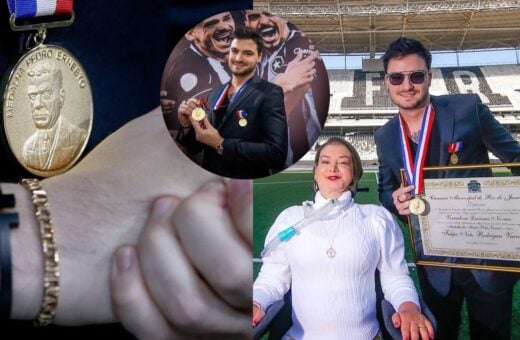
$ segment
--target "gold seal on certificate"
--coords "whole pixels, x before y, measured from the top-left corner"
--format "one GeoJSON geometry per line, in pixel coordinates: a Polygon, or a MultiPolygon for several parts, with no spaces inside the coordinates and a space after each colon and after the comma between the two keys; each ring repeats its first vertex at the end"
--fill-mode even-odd
{"type": "Polygon", "coordinates": [[[410,212],[411,213],[415,215],[421,215],[425,212],[426,208],[426,205],[424,200],[418,197],[415,197],[410,200],[409,204],[409,208],[410,212]]]}
{"type": "Polygon", "coordinates": [[[66,50],[57,46],[40,44],[23,55],[10,72],[3,95],[3,124],[8,145],[19,163],[27,170],[35,175],[45,177],[53,176],[64,172],[74,165],[81,155],[86,145],[92,129],[93,107],[90,84],[85,71],[77,59],[66,50]]]}
{"type": "Polygon", "coordinates": [[[197,121],[201,121],[205,118],[206,114],[206,113],[204,109],[200,107],[198,107],[194,109],[191,114],[192,118],[197,121]]]}
{"type": "Polygon", "coordinates": [[[452,153],[450,157],[450,163],[454,165],[458,164],[459,159],[456,153],[452,153]]]}
{"type": "Polygon", "coordinates": [[[241,118],[238,123],[239,123],[240,126],[243,127],[247,126],[247,120],[245,118],[241,118]]]}

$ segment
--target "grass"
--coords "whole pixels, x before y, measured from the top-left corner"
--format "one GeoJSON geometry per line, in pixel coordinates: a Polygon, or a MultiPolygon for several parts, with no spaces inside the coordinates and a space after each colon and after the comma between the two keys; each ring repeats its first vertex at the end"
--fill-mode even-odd
{"type": "MultiPolygon", "coordinates": [[[[254,233],[253,256],[257,259],[263,247],[266,234],[270,226],[281,211],[286,208],[293,205],[299,205],[305,200],[313,200],[314,194],[312,187],[312,174],[309,172],[283,172],[276,175],[266,178],[254,181],[254,233]]],[[[358,192],[355,199],[359,203],[367,203],[378,204],[377,190],[377,186],[374,172],[366,171],[359,186],[361,188],[368,188],[369,192],[358,192]]],[[[512,339],[520,339],[520,284],[517,284],[514,289],[513,302],[512,339]]],[[[469,334],[466,309],[464,307],[463,312],[463,321],[459,335],[459,340],[463,340],[470,339],[469,334]]],[[[412,252],[410,244],[408,228],[403,225],[401,225],[406,244],[406,257],[408,262],[412,262],[412,252]]],[[[254,276],[255,278],[260,268],[260,263],[254,263],[254,276]]],[[[414,272],[411,277],[415,277],[414,272]]]]}

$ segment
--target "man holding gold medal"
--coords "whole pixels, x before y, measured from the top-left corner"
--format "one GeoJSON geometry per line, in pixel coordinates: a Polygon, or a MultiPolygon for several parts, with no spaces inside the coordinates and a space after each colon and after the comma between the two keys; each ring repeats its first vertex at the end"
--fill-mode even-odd
{"type": "Polygon", "coordinates": [[[255,178],[267,176],[282,169],[287,155],[287,125],[282,91],[280,87],[261,79],[255,75],[257,64],[260,60],[263,47],[261,37],[256,33],[248,29],[237,29],[231,47],[228,62],[232,75],[231,81],[212,91],[207,101],[202,98],[191,98],[179,104],[178,115],[181,128],[176,140],[191,155],[204,151],[202,165],[205,169],[222,176],[237,178],[255,178]]]}
{"type": "MultiPolygon", "coordinates": [[[[375,136],[379,165],[379,197],[382,205],[404,220],[411,213],[411,221],[416,231],[418,227],[418,215],[426,213],[427,203],[424,199],[424,166],[468,164],[489,164],[488,151],[493,153],[503,162],[520,162],[520,146],[493,116],[488,108],[481,103],[477,95],[429,96],[429,88],[432,80],[430,52],[419,42],[413,39],[401,38],[391,43],[382,59],[386,75],[385,82],[392,100],[399,109],[399,114],[377,131],[375,136]],[[400,168],[404,168],[407,186],[401,182],[400,168]]],[[[514,274],[491,271],[431,266],[418,266],[418,275],[424,299],[436,317],[439,325],[437,339],[457,339],[463,301],[467,303],[471,339],[511,339],[512,289],[518,277],[514,274]]],[[[490,176],[490,169],[435,171],[428,172],[429,177],[481,177],[490,176]]],[[[422,253],[421,234],[417,233],[415,250],[422,253]]],[[[484,264],[484,260],[475,259],[475,263],[484,264]]],[[[446,262],[454,262],[454,258],[447,258],[446,262]]]]}

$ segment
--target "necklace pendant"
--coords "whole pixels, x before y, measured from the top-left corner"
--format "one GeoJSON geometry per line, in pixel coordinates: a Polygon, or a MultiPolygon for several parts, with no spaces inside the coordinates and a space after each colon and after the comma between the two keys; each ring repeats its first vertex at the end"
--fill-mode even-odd
{"type": "Polygon", "coordinates": [[[334,248],[331,246],[327,249],[326,253],[329,258],[334,258],[336,256],[336,252],[334,248]]]}

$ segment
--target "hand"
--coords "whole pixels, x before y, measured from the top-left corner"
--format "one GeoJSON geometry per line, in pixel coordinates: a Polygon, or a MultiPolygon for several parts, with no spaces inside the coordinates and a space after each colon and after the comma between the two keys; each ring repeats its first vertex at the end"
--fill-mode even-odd
{"type": "Polygon", "coordinates": [[[192,123],[191,114],[194,109],[199,106],[199,100],[195,98],[191,98],[187,100],[183,100],[180,104],[178,110],[178,117],[181,127],[188,127],[192,125],[192,123]]]}
{"type": "Polygon", "coordinates": [[[257,304],[253,303],[253,312],[252,323],[253,327],[256,327],[265,316],[265,313],[257,304]]]}
{"type": "MultiPolygon", "coordinates": [[[[183,197],[190,194],[203,183],[216,177],[187,161],[175,144],[166,128],[159,107],[153,113],[145,115],[128,123],[101,143],[73,168],[64,174],[42,181],[42,186],[48,192],[51,215],[55,230],[60,259],[60,295],[55,323],[63,325],[75,325],[116,321],[110,301],[109,278],[110,259],[115,249],[124,244],[135,244],[145,224],[149,206],[154,199],[162,195],[171,194],[183,197]]],[[[13,257],[13,319],[33,319],[37,314],[42,297],[43,277],[41,243],[28,191],[18,185],[1,185],[4,192],[15,192],[21,227],[11,232],[11,241],[13,257]]]]}
{"type": "Polygon", "coordinates": [[[292,61],[288,63],[285,72],[279,74],[272,82],[282,87],[284,95],[302,86],[309,86],[316,74],[315,61],[318,55],[317,51],[312,52],[307,58],[303,58],[303,53],[300,51],[296,57],[292,61]]]}
{"type": "Polygon", "coordinates": [[[413,196],[409,193],[416,188],[411,184],[410,186],[404,187],[402,186],[396,190],[392,194],[393,202],[399,214],[405,216],[410,214],[409,207],[409,202],[413,196]]]}
{"type": "Polygon", "coordinates": [[[401,333],[404,340],[410,339],[415,340],[420,339],[425,340],[434,339],[434,333],[432,325],[428,319],[424,315],[420,313],[419,307],[415,303],[407,301],[400,305],[397,312],[392,315],[392,320],[394,328],[401,328],[401,333]]]}
{"type": "Polygon", "coordinates": [[[317,51],[311,53],[305,60],[301,51],[296,58],[289,63],[284,73],[280,73],[272,82],[282,87],[284,94],[284,102],[287,119],[294,114],[301,114],[301,109],[302,101],[312,82],[316,75],[315,60],[318,55],[317,51]]]}
{"type": "Polygon", "coordinates": [[[250,235],[252,228],[252,210],[243,205],[252,200],[252,181],[233,181],[226,185],[221,182],[210,182],[182,201],[168,195],[155,201],[145,230],[141,236],[137,248],[139,266],[132,264],[138,261],[135,253],[123,247],[116,255],[112,275],[112,288],[115,311],[124,325],[139,338],[173,338],[179,334],[195,334],[232,335],[250,338],[250,312],[252,276],[250,260],[252,255],[251,238],[244,242],[244,229],[250,235]],[[236,202],[242,202],[243,209],[231,209],[236,202]],[[237,221],[245,221],[245,225],[237,226],[237,221]]]}
{"type": "Polygon", "coordinates": [[[195,131],[196,137],[195,137],[198,142],[205,144],[211,147],[216,149],[219,144],[220,146],[224,139],[219,133],[218,130],[213,127],[209,121],[207,115],[202,121],[198,122],[194,120],[194,119],[190,117],[192,126],[193,126],[195,131]]]}

